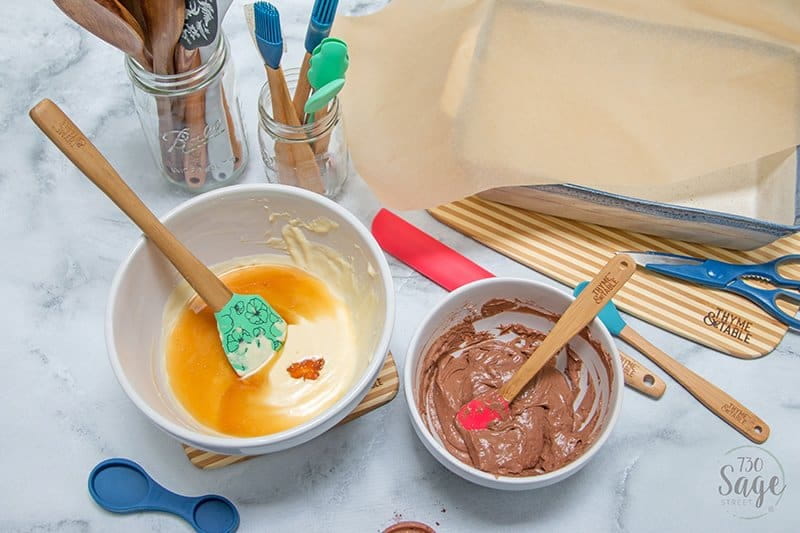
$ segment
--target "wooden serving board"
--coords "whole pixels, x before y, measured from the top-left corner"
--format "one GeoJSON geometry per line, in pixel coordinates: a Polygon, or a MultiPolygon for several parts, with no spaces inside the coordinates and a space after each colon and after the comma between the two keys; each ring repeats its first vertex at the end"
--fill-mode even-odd
{"type": "MultiPolygon", "coordinates": [[[[734,263],[761,263],[780,256],[800,252],[800,233],[789,236],[756,250],[746,252],[729,250],[646,235],[544,215],[472,197],[429,210],[435,218],[501,253],[554,279],[573,287],[581,281],[591,279],[616,251],[639,251],[652,250],[721,260],[734,263]]],[[[788,328],[743,297],[674,280],[640,269],[614,298],[616,305],[625,311],[652,324],[729,355],[749,359],[760,357],[772,351],[786,334],[788,328]]],[[[793,266],[789,275],[800,277],[800,266],[793,266]]],[[[797,311],[796,307],[781,304],[791,314],[797,311]]]]}
{"type": "MultiPolygon", "coordinates": [[[[399,387],[399,377],[395,362],[391,353],[388,353],[383,366],[373,386],[359,405],[337,425],[344,424],[368,413],[390,402],[397,394],[399,387]]],[[[237,455],[231,456],[204,451],[184,444],[183,449],[192,464],[201,469],[215,469],[252,459],[259,456],[243,456],[237,455]]]]}

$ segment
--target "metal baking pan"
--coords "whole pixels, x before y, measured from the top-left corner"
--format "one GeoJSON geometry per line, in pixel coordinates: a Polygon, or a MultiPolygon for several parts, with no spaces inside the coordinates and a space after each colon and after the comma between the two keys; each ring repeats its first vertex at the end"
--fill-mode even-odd
{"type": "Polygon", "coordinates": [[[669,238],[712,245],[737,250],[751,250],[768,244],[781,237],[800,231],[800,179],[794,182],[794,190],[781,192],[794,195],[794,224],[788,225],[714,211],[662,203],[605,192],[582,186],[567,184],[503,187],[489,190],[478,194],[481,198],[545,214],[669,238]]]}

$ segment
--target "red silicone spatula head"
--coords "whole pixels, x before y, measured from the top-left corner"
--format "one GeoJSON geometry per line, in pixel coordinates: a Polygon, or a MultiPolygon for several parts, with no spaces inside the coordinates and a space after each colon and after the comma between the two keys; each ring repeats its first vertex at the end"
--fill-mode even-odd
{"type": "Polygon", "coordinates": [[[491,393],[475,398],[462,406],[456,416],[458,424],[463,428],[470,431],[475,430],[485,429],[495,420],[507,418],[510,412],[509,402],[504,399],[496,390],[491,393]]]}
{"type": "Polygon", "coordinates": [[[486,270],[386,209],[381,209],[375,217],[372,224],[372,233],[383,250],[402,261],[444,288],[450,291],[476,280],[493,277],[492,273],[486,270]]]}

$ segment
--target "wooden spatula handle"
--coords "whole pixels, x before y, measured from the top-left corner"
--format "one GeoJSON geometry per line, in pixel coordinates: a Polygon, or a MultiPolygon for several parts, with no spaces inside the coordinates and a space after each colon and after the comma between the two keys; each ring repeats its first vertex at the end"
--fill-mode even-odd
{"type": "Polygon", "coordinates": [[[659,399],[664,393],[666,388],[666,384],[662,379],[636,360],[624,353],[620,352],[622,363],[625,384],[630,387],[654,399],[659,399]]]}
{"type": "Polygon", "coordinates": [[[148,238],[155,244],[210,307],[216,311],[222,309],[228,302],[232,295],[231,291],[168,230],[127,185],[106,159],[57,105],[48,99],[44,99],[31,109],[29,113],[30,117],[55,145],[99,188],[124,212],[136,223],[148,238]]]}
{"type": "Polygon", "coordinates": [[[547,335],[540,345],[505,385],[498,391],[508,402],[512,401],[516,396],[553,356],[587,325],[632,275],[636,269],[636,265],[632,258],[624,254],[616,254],[601,270],[568,308],[547,335]]]}
{"type": "Polygon", "coordinates": [[[770,427],[761,419],[728,394],[678,362],[645,339],[638,332],[627,326],[620,333],[620,337],[641,352],[660,367],[679,383],[699,401],[714,413],[752,441],[760,444],[766,441],[770,433],[770,427]]]}

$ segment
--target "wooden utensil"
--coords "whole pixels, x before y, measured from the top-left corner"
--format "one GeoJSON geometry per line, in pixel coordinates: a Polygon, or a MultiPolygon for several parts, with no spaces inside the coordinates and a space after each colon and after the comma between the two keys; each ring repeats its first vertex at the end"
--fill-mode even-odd
{"type": "MultiPolygon", "coordinates": [[[[670,375],[706,407],[754,442],[761,443],[769,437],[769,428],[763,421],[726,393],[679,363],[649,342],[627,324],[616,308],[614,302],[608,302],[598,316],[612,335],[619,337],[638,349],[670,375]]],[[[587,284],[583,282],[576,286],[574,293],[579,294],[587,284]]]]}
{"type": "MultiPolygon", "coordinates": [[[[478,265],[456,251],[386,209],[381,209],[374,218],[372,224],[372,233],[383,250],[427,277],[450,292],[471,282],[492,277],[492,273],[478,265]]],[[[652,398],[660,398],[667,387],[663,380],[637,361],[621,353],[625,384],[652,398]]]]}
{"type": "Polygon", "coordinates": [[[243,378],[257,371],[279,350],[285,340],[287,324],[259,295],[239,295],[231,292],[217,276],[201,262],[168,230],[127,185],[111,165],[56,104],[45,98],[30,110],[31,118],[59,149],[138,226],[148,238],[167,258],[198,294],[215,313],[223,349],[232,367],[243,378]]]}
{"type": "Polygon", "coordinates": [[[173,60],[175,47],[182,33],[185,13],[185,5],[184,0],[141,0],[143,13],[148,31],[149,42],[153,58],[153,69],[155,73],[163,75],[174,73],[173,60]]]}
{"type": "Polygon", "coordinates": [[[634,358],[620,350],[620,354],[624,377],[624,380],[626,385],[651,398],[658,399],[662,397],[666,389],[666,382],[634,358]]]}
{"type": "MultiPolygon", "coordinates": [[[[164,75],[174,74],[174,51],[182,32],[185,13],[185,5],[184,0],[141,0],[142,13],[145,20],[148,33],[148,42],[152,55],[152,71],[157,74],[164,75]]],[[[155,96],[159,125],[159,138],[162,139],[175,129],[174,125],[183,121],[181,116],[179,121],[173,118],[173,103],[168,97],[155,96]]],[[[183,154],[170,149],[162,143],[161,148],[161,156],[165,170],[174,180],[179,182],[187,179],[183,154]]]]}
{"type": "Polygon", "coordinates": [[[149,44],[147,43],[148,37],[148,32],[143,10],[141,0],[119,0],[120,2],[136,20],[144,32],[146,46],[149,48],[149,44]]]}
{"type": "MultiPolygon", "coordinates": [[[[206,89],[200,89],[184,96],[179,110],[173,109],[173,118],[183,117],[182,126],[188,129],[190,139],[203,139],[206,120],[206,89]]],[[[192,143],[183,154],[183,167],[187,185],[191,188],[200,188],[205,184],[206,180],[208,161],[208,143],[192,143]]],[[[199,49],[188,50],[179,44],[175,48],[175,65],[176,73],[185,72],[200,67],[201,59],[199,49]]]]}
{"type": "MultiPolygon", "coordinates": [[[[292,142],[287,144],[290,151],[295,173],[300,186],[319,193],[324,193],[324,186],[312,147],[308,142],[292,142]]],[[[266,65],[266,70],[273,106],[273,111],[277,120],[294,128],[302,128],[302,123],[293,106],[291,96],[286,83],[283,71],[279,66],[276,70],[266,65]]],[[[286,137],[293,140],[303,141],[305,137],[301,134],[287,134],[286,137]]],[[[278,145],[287,143],[276,141],[276,152],[278,152],[278,145]]]]}
{"type": "Polygon", "coordinates": [[[770,434],[770,428],[764,421],[728,394],[678,362],[644,338],[629,326],[625,325],[618,336],[633,346],[661,368],[711,411],[753,442],[760,444],[766,441],[770,434]]]}
{"type": "Polygon", "coordinates": [[[54,2],[67,16],[90,32],[133,58],[144,67],[150,69],[152,65],[149,53],[145,45],[146,40],[143,28],[128,10],[116,0],[54,0],[54,2]]]}
{"type": "Polygon", "coordinates": [[[634,273],[636,269],[635,262],[622,253],[611,258],[580,295],[573,301],[536,350],[505,384],[491,394],[471,400],[460,409],[456,416],[458,422],[465,430],[477,430],[484,429],[494,420],[508,416],[510,403],[551,358],[555,355],[597,315],[604,306],[634,273]]]}

